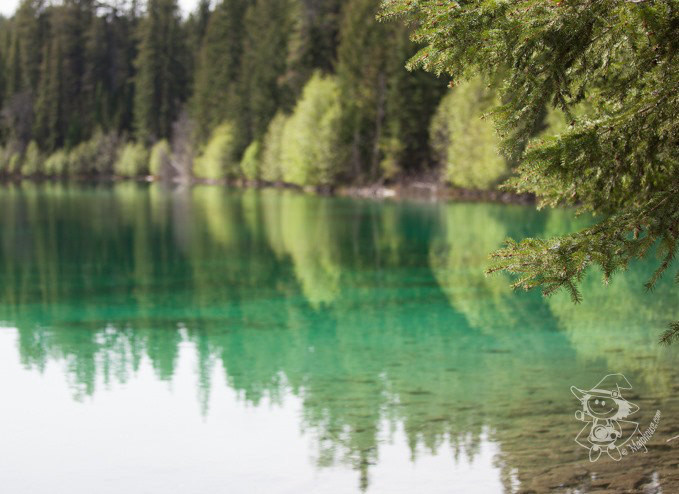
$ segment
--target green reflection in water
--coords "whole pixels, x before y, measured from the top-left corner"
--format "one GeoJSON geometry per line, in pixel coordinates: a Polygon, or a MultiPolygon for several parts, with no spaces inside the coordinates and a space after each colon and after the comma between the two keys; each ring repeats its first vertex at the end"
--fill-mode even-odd
{"type": "MultiPolygon", "coordinates": [[[[347,463],[359,472],[361,488],[368,488],[370,466],[379,462],[379,430],[383,422],[404,428],[412,454],[448,447],[473,459],[485,429],[500,446],[503,481],[509,491],[513,476],[539,490],[546,470],[577,463],[584,455],[571,440],[578,429],[572,418],[577,405],[568,391],[571,384],[592,385],[608,372],[625,372],[650,415],[659,406],[668,413],[678,408],[671,396],[677,381],[675,353],[655,344],[659,328],[679,313],[668,279],[652,294],[643,294],[642,283],[650,268],[642,262],[604,289],[596,272],[583,281],[584,302],[576,308],[563,295],[544,300],[539,293],[512,293],[506,276],[484,277],[487,255],[508,236],[547,235],[572,230],[579,224],[568,211],[537,212],[524,207],[481,204],[382,203],[302,195],[291,191],[227,191],[214,187],[166,189],[127,183],[112,186],[76,187],[57,184],[9,186],[0,192],[0,320],[19,329],[19,353],[24,365],[41,371],[49,360],[62,361],[76,400],[96,392],[96,382],[130,381],[143,359],[148,357],[159,379],[171,381],[183,341],[192,344],[198,356],[197,395],[207,414],[213,369],[221,361],[229,383],[245,401],[257,406],[265,396],[276,402],[291,392],[304,400],[301,428],[316,439],[319,466],[347,463]]],[[[569,480],[568,472],[555,476],[569,480]]]]}

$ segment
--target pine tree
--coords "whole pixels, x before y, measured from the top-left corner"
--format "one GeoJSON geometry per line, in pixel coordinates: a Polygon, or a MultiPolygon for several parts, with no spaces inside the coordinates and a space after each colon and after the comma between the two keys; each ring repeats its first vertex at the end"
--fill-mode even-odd
{"type": "MultiPolygon", "coordinates": [[[[413,39],[426,45],[410,62],[410,68],[418,67],[459,80],[479,72],[503,79],[501,95],[503,104],[494,111],[506,154],[520,161],[518,176],[508,184],[518,191],[536,194],[542,205],[572,204],[600,215],[598,224],[573,234],[547,240],[533,239],[510,243],[494,255],[496,262],[489,271],[506,270],[519,276],[514,286],[525,290],[541,286],[545,295],[564,288],[576,302],[582,298],[577,286],[585,271],[594,264],[600,266],[605,281],[632,261],[657,249],[660,263],[646,285],[649,290],[670,266],[676,254],[679,229],[679,65],[676,54],[679,43],[679,6],[672,0],[648,2],[603,0],[594,3],[577,0],[566,2],[456,2],[385,0],[383,5],[385,17],[404,17],[417,25],[413,39]],[[569,129],[559,135],[542,137],[529,143],[546,105],[563,110],[570,122],[569,129]],[[586,116],[578,116],[571,110],[583,100],[592,106],[586,116]]],[[[666,343],[679,337],[679,323],[674,323],[662,337],[666,343]]]]}
{"type": "Polygon", "coordinates": [[[423,71],[406,71],[403,62],[415,53],[417,48],[409,39],[409,30],[395,23],[391,66],[386,98],[387,113],[385,127],[385,137],[380,144],[382,154],[381,171],[383,175],[398,173],[408,174],[424,172],[431,161],[428,130],[432,118],[445,92],[446,84],[443,80],[423,71]]]}
{"type": "Polygon", "coordinates": [[[426,161],[427,147],[426,128],[441,94],[442,84],[427,74],[408,74],[403,65],[414,50],[408,39],[408,29],[397,23],[380,23],[374,18],[379,6],[379,0],[349,0],[344,6],[338,51],[338,63],[337,72],[342,93],[344,137],[349,146],[354,175],[372,181],[384,176],[396,175],[405,162],[419,166],[426,161]]]}
{"type": "Polygon", "coordinates": [[[4,18],[0,17],[0,109],[3,105],[3,101],[5,97],[6,89],[7,76],[8,68],[6,62],[5,40],[2,38],[2,34],[6,33],[7,29],[4,18]]]}
{"type": "Polygon", "coordinates": [[[194,117],[198,126],[198,140],[205,141],[212,130],[226,120],[240,114],[241,104],[237,95],[241,68],[241,57],[243,49],[244,25],[244,17],[247,4],[247,0],[223,0],[215,9],[209,19],[196,71],[192,104],[194,117]]]}
{"type": "Polygon", "coordinates": [[[49,27],[45,30],[46,38],[41,51],[44,55],[40,69],[35,107],[37,132],[42,144],[46,144],[51,151],[58,145],[74,146],[82,139],[89,136],[87,121],[87,105],[82,99],[82,76],[85,64],[83,47],[84,43],[83,32],[92,13],[85,2],[81,3],[69,3],[50,7],[46,12],[46,19],[49,27]]]}
{"type": "Polygon", "coordinates": [[[287,67],[284,80],[291,93],[293,99],[289,103],[289,111],[301,93],[305,85],[315,70],[320,70],[326,73],[333,72],[337,61],[337,54],[342,6],[347,0],[290,0],[290,7],[292,14],[292,23],[287,59],[287,67]]]}
{"type": "Polygon", "coordinates": [[[195,11],[190,14],[185,27],[188,35],[189,55],[187,62],[187,72],[193,77],[196,67],[196,61],[199,57],[200,51],[207,28],[211,13],[209,0],[200,0],[195,11]]]}
{"type": "Polygon", "coordinates": [[[133,5],[129,11],[124,11],[114,8],[109,15],[111,40],[108,45],[108,76],[110,80],[110,86],[112,102],[112,125],[120,132],[127,132],[133,129],[134,85],[134,78],[135,72],[134,65],[138,52],[138,48],[134,34],[138,30],[139,19],[133,5]]]}
{"type": "Polygon", "coordinates": [[[290,34],[293,22],[292,15],[292,8],[290,0],[258,0],[249,7],[244,18],[245,27],[242,66],[241,89],[239,97],[246,98],[247,110],[247,121],[243,122],[247,129],[246,141],[263,136],[269,122],[279,108],[284,107],[286,102],[290,100],[287,87],[281,84],[281,79],[286,70],[286,60],[290,34]]]}
{"type": "Polygon", "coordinates": [[[15,34],[15,30],[13,25],[8,26],[9,36],[9,45],[7,61],[6,90],[6,96],[9,97],[21,91],[23,78],[21,68],[20,43],[19,37],[15,34]]]}
{"type": "Polygon", "coordinates": [[[14,76],[19,80],[15,81],[16,86],[12,89],[14,93],[22,90],[33,90],[37,89],[39,75],[42,39],[42,34],[44,30],[44,24],[41,15],[44,5],[44,0],[23,0],[20,4],[14,17],[14,38],[17,61],[19,65],[19,73],[14,76]]]}
{"type": "Polygon", "coordinates": [[[64,127],[63,102],[63,93],[61,88],[63,59],[59,39],[54,43],[50,43],[45,46],[40,79],[40,83],[36,105],[36,127],[35,134],[43,149],[50,152],[63,145],[64,141],[63,131],[64,127]]]}
{"type": "Polygon", "coordinates": [[[149,0],[146,15],[141,21],[139,51],[135,64],[137,71],[135,78],[134,122],[136,135],[139,139],[150,142],[170,136],[173,122],[179,114],[180,106],[186,95],[186,76],[181,63],[186,49],[184,33],[180,25],[179,9],[175,0],[149,0]]]}
{"type": "Polygon", "coordinates": [[[338,51],[338,78],[340,83],[343,119],[344,137],[349,144],[354,175],[366,177],[372,180],[377,178],[379,159],[379,142],[384,124],[387,84],[385,52],[392,48],[388,42],[389,34],[386,24],[377,24],[375,16],[379,4],[377,0],[349,0],[344,6],[338,51]]]}
{"type": "Polygon", "coordinates": [[[6,78],[6,98],[4,106],[4,122],[11,141],[21,149],[26,146],[31,139],[34,122],[34,114],[33,107],[38,84],[42,39],[42,35],[44,31],[44,20],[42,16],[43,4],[42,0],[22,0],[11,22],[10,42],[7,67],[8,71],[6,78]]]}

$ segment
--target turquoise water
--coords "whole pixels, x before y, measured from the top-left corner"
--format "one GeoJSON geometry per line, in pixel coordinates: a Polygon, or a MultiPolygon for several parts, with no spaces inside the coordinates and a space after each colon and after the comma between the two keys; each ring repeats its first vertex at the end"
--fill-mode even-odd
{"type": "Polygon", "coordinates": [[[603,488],[621,492],[677,492],[679,440],[666,442],[679,433],[677,349],[658,346],[657,337],[668,321],[679,318],[677,293],[669,276],[650,294],[642,287],[654,264],[642,261],[605,288],[595,272],[583,280],[584,301],[576,307],[562,293],[545,300],[539,293],[512,293],[507,276],[484,277],[487,255],[507,237],[546,236],[575,230],[588,222],[567,211],[537,211],[528,207],[500,205],[370,201],[309,196],[290,191],[230,191],[210,186],[176,189],[127,183],[83,188],[56,184],[5,186],[0,191],[0,483],[8,493],[104,493],[489,492],[588,492],[603,488]],[[624,396],[640,407],[632,419],[645,431],[657,409],[663,414],[645,453],[633,453],[616,463],[605,455],[594,464],[574,439],[584,425],[573,416],[580,407],[569,387],[588,388],[612,373],[622,373],[633,387],[624,396]]]}

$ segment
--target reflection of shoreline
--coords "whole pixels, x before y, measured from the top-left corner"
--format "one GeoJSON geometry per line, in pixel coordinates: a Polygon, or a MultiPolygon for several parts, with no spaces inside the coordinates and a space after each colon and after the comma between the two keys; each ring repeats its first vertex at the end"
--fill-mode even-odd
{"type": "MultiPolygon", "coordinates": [[[[151,183],[160,187],[189,188],[212,188],[222,193],[227,187],[241,192],[269,190],[279,193],[288,190],[308,195],[319,194],[330,197],[343,197],[359,199],[388,199],[450,201],[531,205],[535,205],[535,197],[531,194],[489,189],[487,190],[456,187],[431,179],[429,175],[420,177],[404,177],[395,185],[385,185],[381,183],[363,186],[340,185],[332,187],[323,186],[316,188],[311,186],[305,187],[293,183],[257,181],[256,183],[240,179],[204,179],[193,177],[188,181],[180,181],[169,184],[157,178],[145,177],[144,182],[151,183]]],[[[139,178],[81,176],[75,178],[74,182],[85,187],[109,186],[115,184],[126,184],[136,185],[140,183],[139,178]]],[[[26,177],[1,175],[0,180],[0,187],[12,186],[18,184],[30,187],[43,185],[45,180],[26,177]]],[[[47,183],[54,182],[49,178],[47,183]]]]}

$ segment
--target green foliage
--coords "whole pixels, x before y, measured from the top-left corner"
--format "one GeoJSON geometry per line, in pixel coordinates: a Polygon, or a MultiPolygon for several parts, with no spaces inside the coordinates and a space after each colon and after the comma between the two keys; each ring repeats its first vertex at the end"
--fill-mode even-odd
{"type": "Polygon", "coordinates": [[[566,288],[575,303],[582,299],[577,286],[588,266],[598,265],[603,273],[603,280],[606,284],[615,272],[627,269],[630,261],[644,257],[657,243],[657,255],[661,263],[645,285],[648,290],[652,290],[658,279],[673,261],[677,247],[672,229],[679,223],[679,186],[664,193],[659,193],[648,202],[611,216],[593,226],[572,234],[547,240],[539,239],[528,239],[518,243],[508,239],[507,247],[496,252],[494,256],[498,261],[489,271],[505,270],[520,276],[514,284],[516,288],[526,289],[542,286],[544,294],[548,295],[561,288],[566,288]],[[658,215],[657,211],[663,211],[663,215],[658,215]]]}
{"type": "Polygon", "coordinates": [[[15,174],[20,172],[21,164],[22,160],[21,158],[21,154],[17,152],[13,152],[9,157],[7,169],[9,174],[15,174]]]}
{"type": "Polygon", "coordinates": [[[237,96],[238,82],[241,71],[241,58],[243,50],[244,28],[244,17],[248,2],[244,0],[227,0],[218,3],[209,18],[196,69],[194,91],[192,98],[193,115],[196,121],[199,141],[204,142],[209,136],[211,131],[225,120],[240,114],[240,100],[237,96]]]}
{"type": "Polygon", "coordinates": [[[15,28],[12,32],[10,69],[9,81],[9,93],[25,90],[34,90],[38,84],[40,65],[40,48],[41,38],[39,12],[43,3],[39,0],[22,0],[19,5],[14,18],[15,28]]]}
{"type": "Polygon", "coordinates": [[[244,127],[247,131],[244,136],[247,140],[261,137],[265,131],[269,122],[279,108],[290,106],[290,90],[283,77],[287,68],[287,57],[294,20],[293,9],[294,0],[258,0],[251,3],[244,16],[244,33],[240,93],[245,107],[235,124],[244,127]],[[276,15],[262,15],[266,12],[276,15]]]}
{"type": "Polygon", "coordinates": [[[171,149],[167,140],[163,139],[155,143],[151,150],[149,161],[149,174],[158,177],[167,173],[167,169],[171,166],[170,159],[171,161],[171,149]]]}
{"type": "Polygon", "coordinates": [[[119,140],[115,134],[105,134],[98,130],[92,138],[79,144],[69,151],[67,156],[68,164],[66,168],[67,174],[78,175],[87,175],[108,174],[112,173],[114,165],[118,152],[119,140]]]}
{"type": "Polygon", "coordinates": [[[306,85],[292,115],[287,119],[282,134],[281,160],[283,168],[283,178],[286,182],[306,186],[331,185],[341,170],[342,159],[339,138],[340,111],[339,90],[336,82],[332,77],[315,74],[306,85]]]}
{"type": "Polygon", "coordinates": [[[262,142],[261,157],[260,163],[262,179],[269,182],[278,182],[283,180],[282,155],[281,156],[283,133],[287,119],[285,114],[278,112],[270,122],[262,142]]]}
{"type": "Polygon", "coordinates": [[[37,144],[35,141],[31,141],[28,146],[24,154],[23,161],[21,167],[21,174],[26,176],[35,175],[42,172],[42,158],[37,144]]]}
{"type": "Polygon", "coordinates": [[[447,182],[457,186],[475,189],[487,189],[492,187],[509,173],[508,163],[499,154],[499,138],[492,123],[483,116],[493,106],[499,104],[495,92],[486,85],[479,76],[456,87],[443,98],[432,121],[430,129],[430,142],[438,161],[443,167],[443,174],[447,182]]]}
{"type": "Polygon", "coordinates": [[[128,143],[123,146],[120,154],[114,164],[114,171],[116,175],[124,177],[134,177],[148,174],[149,160],[149,154],[145,146],[139,141],[134,143],[128,143]]]}
{"type": "Polygon", "coordinates": [[[135,61],[136,65],[134,111],[136,136],[145,142],[170,137],[171,127],[179,112],[178,102],[183,99],[186,88],[186,75],[182,62],[187,52],[186,40],[180,22],[180,15],[176,0],[148,0],[147,13],[141,24],[141,37],[138,56],[135,61]]]}
{"type": "Polygon", "coordinates": [[[396,177],[401,171],[401,159],[405,146],[397,137],[394,136],[382,139],[380,149],[382,153],[382,158],[379,165],[380,176],[388,180],[396,177]]]}
{"type": "Polygon", "coordinates": [[[195,176],[204,179],[216,180],[224,178],[234,178],[238,176],[239,168],[239,163],[236,157],[234,146],[234,136],[233,125],[229,122],[224,122],[213,131],[209,140],[202,154],[195,159],[193,170],[195,176]]]}
{"type": "MultiPolygon", "coordinates": [[[[341,26],[338,54],[338,79],[341,90],[343,139],[348,143],[355,173],[369,179],[375,179],[381,158],[379,144],[383,137],[386,112],[387,80],[390,67],[390,54],[394,50],[393,25],[381,24],[374,18],[379,4],[374,0],[350,0],[347,4],[341,26]]],[[[402,71],[403,60],[397,60],[395,66],[402,71]]]]}
{"type": "MultiPolygon", "coordinates": [[[[346,0],[325,0],[321,2],[314,0],[292,0],[290,4],[292,23],[290,37],[288,42],[287,67],[284,79],[286,87],[290,88],[293,98],[298,99],[305,84],[311,76],[314,70],[320,70],[326,73],[332,72],[337,62],[337,42],[339,38],[339,30],[342,17],[341,11],[346,0]]],[[[286,104],[283,109],[287,111],[291,108],[286,104]]]]}
{"type": "Polygon", "coordinates": [[[261,145],[259,140],[254,140],[246,149],[240,164],[241,173],[247,180],[256,180],[260,178],[261,145]]]}
{"type": "MultiPolygon", "coordinates": [[[[558,320],[561,331],[566,335],[582,360],[592,362],[604,360],[621,372],[635,372],[641,374],[653,389],[672,389],[672,380],[663,375],[661,369],[667,365],[666,358],[672,359],[673,355],[657,345],[657,335],[648,328],[665,324],[668,319],[679,317],[679,305],[674,303],[673,280],[669,277],[661,278],[652,292],[640,293],[638,288],[648,278],[647,269],[653,262],[632,263],[627,270],[614,278],[603,288],[601,282],[601,271],[596,266],[583,276],[579,289],[588,295],[577,306],[573,305],[568,293],[557,293],[546,300],[552,313],[558,320]],[[620,321],[624,321],[625,339],[620,338],[620,321]],[[615,317],[601,316],[615,313],[615,317]]],[[[575,219],[570,210],[556,209],[549,212],[544,234],[548,236],[552,234],[578,230],[591,225],[592,219],[581,216],[575,219]]]]}
{"type": "Polygon", "coordinates": [[[38,68],[35,82],[32,86],[30,97],[33,108],[31,133],[42,149],[50,152],[59,147],[72,148],[80,142],[92,137],[92,130],[100,128],[110,131],[130,130],[133,86],[130,82],[133,76],[132,58],[136,52],[135,20],[125,15],[108,15],[94,2],[39,2],[34,2],[42,4],[31,14],[38,28],[26,33],[20,43],[32,44],[34,63],[38,68]]]}
{"type": "Polygon", "coordinates": [[[429,121],[441,96],[443,83],[426,73],[408,73],[403,66],[408,57],[415,52],[414,46],[408,39],[408,29],[398,23],[380,23],[374,18],[379,6],[379,0],[348,0],[344,7],[338,50],[337,76],[341,94],[342,110],[342,140],[349,150],[352,173],[357,179],[373,181],[387,175],[391,178],[400,172],[420,168],[427,160],[427,130],[429,121]]]}
{"type": "Polygon", "coordinates": [[[117,134],[112,132],[107,133],[97,130],[89,141],[91,147],[93,148],[94,156],[91,167],[92,173],[102,175],[111,174],[115,160],[118,154],[121,141],[117,134]]]}
{"type": "Polygon", "coordinates": [[[66,170],[69,175],[76,175],[87,174],[91,170],[91,166],[96,156],[96,149],[92,146],[90,142],[82,142],[67,152],[67,165],[66,170]]]}
{"type": "Polygon", "coordinates": [[[60,85],[64,61],[60,42],[58,41],[45,47],[42,65],[40,82],[36,104],[36,118],[35,131],[37,135],[45,145],[46,149],[51,150],[63,144],[65,139],[63,107],[65,103],[60,85]]]}
{"type": "Polygon", "coordinates": [[[44,165],[44,173],[49,176],[57,176],[64,175],[68,169],[69,162],[67,153],[64,149],[59,149],[46,158],[44,165]]]}
{"type": "MultiPolygon", "coordinates": [[[[409,65],[460,79],[476,72],[503,79],[500,96],[502,104],[495,109],[497,124],[503,138],[504,153],[519,160],[518,175],[508,183],[518,191],[537,194],[542,205],[572,204],[602,215],[598,225],[570,235],[549,240],[528,239],[519,243],[511,242],[495,255],[499,262],[490,270],[505,269],[520,276],[514,286],[526,289],[541,286],[547,294],[564,287],[575,301],[581,299],[577,286],[585,270],[594,263],[602,267],[604,280],[636,258],[646,255],[654,242],[660,246],[659,266],[646,285],[649,289],[673,261],[679,238],[679,148],[676,137],[679,133],[679,69],[675,53],[679,45],[679,8],[673,0],[642,2],[605,0],[601,1],[539,2],[534,1],[445,3],[433,1],[384,0],[383,9],[386,17],[406,17],[417,26],[413,39],[426,45],[411,61],[409,65]],[[561,109],[569,122],[569,129],[556,136],[540,137],[529,143],[543,117],[545,105],[561,109]],[[592,107],[583,117],[572,110],[585,99],[592,107]]],[[[674,326],[664,339],[673,339],[674,326]]]]}

